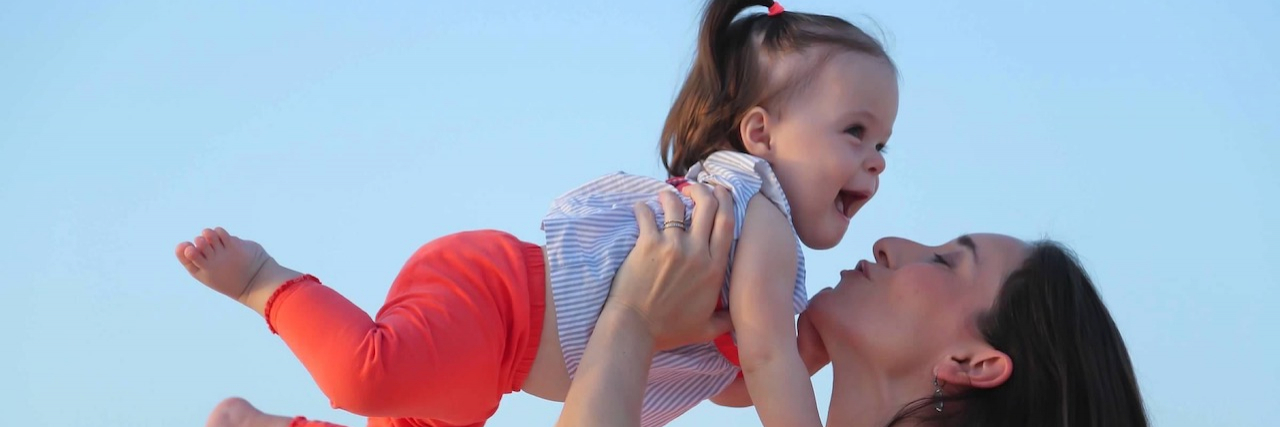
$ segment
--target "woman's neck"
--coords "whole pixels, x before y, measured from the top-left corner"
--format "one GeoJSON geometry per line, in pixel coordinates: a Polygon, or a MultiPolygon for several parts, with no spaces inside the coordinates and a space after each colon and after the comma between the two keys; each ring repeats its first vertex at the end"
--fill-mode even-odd
{"type": "Polygon", "coordinates": [[[927,380],[915,381],[890,377],[881,370],[875,369],[863,363],[845,363],[833,366],[833,380],[830,406],[828,410],[827,427],[884,427],[902,409],[912,402],[931,395],[931,384],[927,380]]]}

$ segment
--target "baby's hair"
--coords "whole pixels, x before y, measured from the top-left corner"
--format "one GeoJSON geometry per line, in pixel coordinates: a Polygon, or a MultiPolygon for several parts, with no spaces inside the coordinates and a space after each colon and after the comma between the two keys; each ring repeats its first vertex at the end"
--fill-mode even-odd
{"type": "Polygon", "coordinates": [[[753,6],[773,7],[775,11],[781,10],[771,0],[709,0],[705,9],[694,61],[689,74],[670,111],[660,138],[660,150],[663,163],[671,176],[683,176],[691,166],[720,150],[747,152],[738,132],[738,124],[748,110],[756,106],[775,108],[783,104],[788,97],[802,91],[831,54],[843,52],[859,52],[892,63],[880,42],[849,22],[837,17],[788,11],[772,14],[754,13],[735,20],[743,10],[753,6]],[[781,75],[767,73],[784,55],[816,53],[803,69],[781,75]]]}

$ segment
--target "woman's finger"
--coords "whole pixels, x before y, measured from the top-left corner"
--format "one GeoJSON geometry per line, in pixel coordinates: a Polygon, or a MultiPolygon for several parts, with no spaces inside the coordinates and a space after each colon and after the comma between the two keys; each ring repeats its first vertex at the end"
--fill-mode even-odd
{"type": "Polygon", "coordinates": [[[726,310],[719,310],[714,312],[711,318],[705,326],[705,329],[701,336],[705,338],[699,342],[711,341],[724,334],[732,330],[732,325],[730,313],[726,310]]]}
{"type": "Polygon", "coordinates": [[[730,192],[724,187],[716,186],[713,193],[718,203],[710,243],[711,256],[715,262],[727,265],[733,241],[735,228],[734,201],[730,192]]]}
{"type": "Polygon", "coordinates": [[[685,186],[681,192],[693,200],[693,210],[689,228],[690,235],[696,242],[708,242],[715,219],[714,214],[718,206],[718,202],[709,185],[696,183],[685,186]]]}
{"type": "Polygon", "coordinates": [[[639,229],[639,236],[651,238],[655,237],[658,233],[655,216],[651,209],[643,202],[638,202],[632,205],[639,229]]]}
{"type": "Polygon", "coordinates": [[[662,235],[674,236],[685,231],[687,226],[684,220],[685,215],[685,205],[675,191],[662,191],[659,195],[659,200],[664,212],[664,219],[662,227],[662,235]]]}

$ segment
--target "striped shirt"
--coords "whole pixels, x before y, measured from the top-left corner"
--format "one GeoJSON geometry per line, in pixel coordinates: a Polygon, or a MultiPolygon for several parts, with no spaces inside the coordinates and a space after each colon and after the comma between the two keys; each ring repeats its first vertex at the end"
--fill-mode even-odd
{"type": "MultiPolygon", "coordinates": [[[[596,179],[556,199],[542,224],[545,234],[551,290],[556,309],[558,332],[569,375],[574,376],[611,286],[614,275],[637,241],[638,229],[631,205],[643,201],[655,212],[659,228],[665,218],[657,197],[659,191],[673,191],[673,186],[662,180],[618,172],[596,179]]],[[[660,352],[653,358],[643,402],[641,426],[647,427],[662,426],[699,403],[719,393],[737,377],[740,369],[724,358],[713,343],[702,343],[660,352]]],[[[732,189],[735,213],[734,248],[740,235],[749,199],[761,193],[791,219],[789,205],[773,171],[765,160],[742,153],[722,150],[692,168],[686,176],[689,181],[718,184],[732,189]]],[[[797,236],[797,273],[793,298],[794,309],[797,314],[804,310],[808,300],[804,284],[804,259],[797,236]]],[[[727,306],[728,270],[727,266],[722,302],[727,306]]],[[[685,219],[691,214],[690,200],[681,195],[686,204],[685,219]]],[[[730,266],[734,252],[731,248],[730,266]]]]}

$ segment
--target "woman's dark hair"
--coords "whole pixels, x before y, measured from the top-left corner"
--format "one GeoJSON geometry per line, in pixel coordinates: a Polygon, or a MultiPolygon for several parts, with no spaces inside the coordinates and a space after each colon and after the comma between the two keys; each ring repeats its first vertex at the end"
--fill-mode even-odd
{"type": "Polygon", "coordinates": [[[740,120],[754,106],[770,106],[802,88],[824,61],[825,55],[805,71],[779,77],[784,84],[767,85],[771,76],[767,73],[770,63],[786,54],[801,53],[817,47],[827,48],[826,54],[849,51],[858,52],[892,63],[880,42],[849,22],[836,17],[787,11],[773,16],[757,12],[735,20],[743,10],[753,6],[772,6],[772,0],[709,0],[706,6],[697,46],[697,53],[689,74],[668,115],[660,139],[660,150],[663,163],[671,176],[683,176],[691,166],[720,150],[747,151],[737,131],[740,120]]]}
{"type": "Polygon", "coordinates": [[[978,327],[987,342],[1010,357],[1013,365],[1012,374],[1003,385],[987,389],[971,389],[954,396],[924,399],[903,408],[889,425],[911,418],[925,420],[937,425],[998,427],[1003,426],[1147,426],[1148,421],[1127,350],[1120,333],[1087,273],[1069,250],[1052,240],[1033,243],[1029,256],[1006,280],[991,310],[979,316],[978,327]],[[940,399],[957,408],[940,414],[933,408],[940,399]]]}

